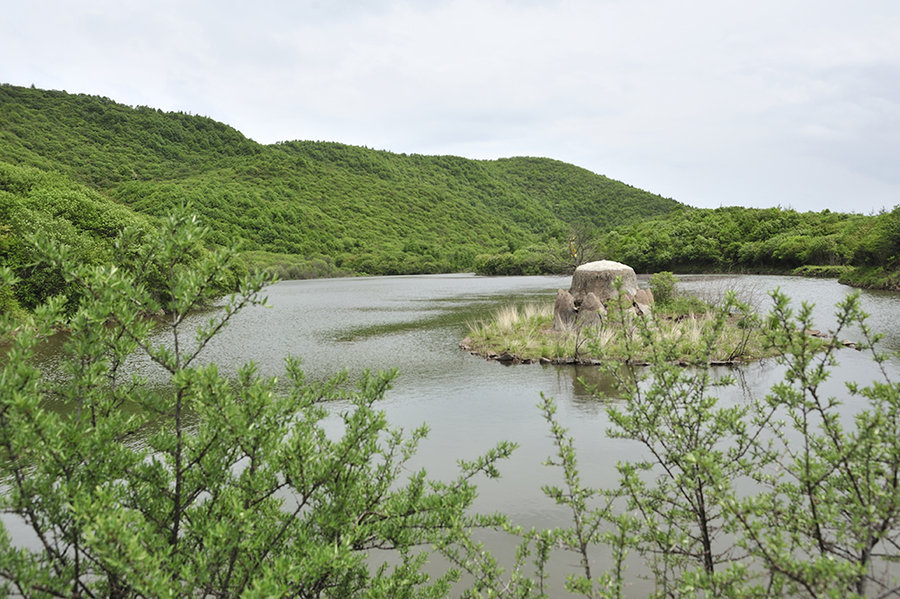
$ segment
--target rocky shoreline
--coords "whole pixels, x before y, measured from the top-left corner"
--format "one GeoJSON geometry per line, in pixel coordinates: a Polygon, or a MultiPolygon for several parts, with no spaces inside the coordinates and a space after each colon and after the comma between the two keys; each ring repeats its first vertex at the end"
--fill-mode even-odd
{"type": "MultiPolygon", "coordinates": [[[[581,365],[596,366],[601,365],[605,361],[594,358],[579,358],[570,356],[551,358],[524,358],[508,351],[498,352],[491,350],[480,350],[472,346],[471,338],[467,337],[458,343],[460,348],[472,355],[480,356],[486,359],[510,365],[515,364],[567,365],[581,365]]],[[[736,359],[734,360],[711,360],[705,364],[711,366],[733,366],[747,363],[746,360],[736,359]]],[[[625,360],[624,363],[641,366],[648,366],[650,362],[635,360],[625,360]]],[[[683,360],[679,360],[674,363],[680,366],[692,366],[698,364],[683,360]]]]}
{"type": "MultiPolygon", "coordinates": [[[[508,351],[497,352],[493,350],[483,350],[476,348],[470,338],[466,337],[458,343],[459,348],[471,354],[508,365],[519,364],[597,366],[605,362],[595,358],[583,358],[568,356],[552,358],[543,357],[537,358],[523,357],[508,351]]],[[[757,360],[734,359],[732,360],[711,360],[703,363],[708,366],[736,366],[745,364],[757,360]]],[[[815,329],[804,331],[807,335],[818,338],[834,340],[834,337],[815,329]]],[[[843,347],[860,351],[859,346],[854,342],[846,340],[837,340],[837,344],[843,347]]],[[[650,362],[637,360],[624,360],[623,363],[640,366],[648,366],[650,362]]],[[[698,366],[698,363],[685,360],[678,360],[673,363],[679,366],[698,366]]]]}

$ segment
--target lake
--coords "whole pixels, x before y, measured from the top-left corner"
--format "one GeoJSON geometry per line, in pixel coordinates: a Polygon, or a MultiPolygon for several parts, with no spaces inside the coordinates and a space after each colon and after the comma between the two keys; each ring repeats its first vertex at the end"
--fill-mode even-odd
{"type": "MultiPolygon", "coordinates": [[[[399,368],[399,375],[382,405],[392,425],[410,429],[427,422],[431,430],[414,463],[426,467],[432,478],[451,478],[456,472],[456,459],[473,459],[504,439],[520,445],[513,458],[501,466],[502,479],[482,482],[476,509],[488,512],[501,510],[523,526],[551,527],[569,524],[568,513],[543,496],[540,485],[560,483],[560,473],[541,464],[553,451],[545,421],[537,407],[541,392],[556,398],[560,420],[575,438],[584,483],[599,486],[616,486],[615,462],[634,458],[639,448],[632,442],[606,439],[607,420],[604,402],[592,396],[579,379],[602,385],[595,368],[569,366],[509,365],[488,361],[460,350],[457,343],[466,335],[467,323],[489,318],[493,311],[509,303],[552,302],[557,288],[568,288],[571,277],[478,277],[470,275],[431,275],[280,282],[268,288],[269,307],[254,307],[240,314],[208,348],[205,357],[227,371],[252,359],[264,375],[283,376],[285,356],[301,356],[308,376],[319,380],[343,368],[356,375],[365,369],[399,368]]],[[[772,302],[765,292],[778,286],[799,307],[800,301],[815,302],[815,326],[825,332],[835,326],[834,305],[853,290],[834,281],[790,276],[681,276],[681,291],[716,296],[733,287],[745,298],[767,311],[772,302]]],[[[884,349],[900,350],[900,293],[862,291],[863,308],[871,314],[871,327],[885,333],[884,349]]],[[[722,400],[740,402],[749,394],[764,394],[781,376],[781,369],[772,359],[730,370],[742,381],[722,400]]],[[[840,365],[828,388],[841,395],[844,380],[868,381],[876,374],[869,360],[859,352],[848,349],[839,351],[840,365]]],[[[129,366],[151,378],[158,376],[152,363],[135,359],[129,366]]],[[[887,364],[893,375],[900,375],[900,363],[895,359],[887,364]]],[[[577,561],[574,555],[557,568],[558,574],[577,561]]],[[[858,333],[851,331],[841,337],[853,340],[858,333]]],[[[53,352],[45,355],[49,366],[53,361],[53,352]]],[[[209,316],[196,315],[197,322],[209,316]]]]}

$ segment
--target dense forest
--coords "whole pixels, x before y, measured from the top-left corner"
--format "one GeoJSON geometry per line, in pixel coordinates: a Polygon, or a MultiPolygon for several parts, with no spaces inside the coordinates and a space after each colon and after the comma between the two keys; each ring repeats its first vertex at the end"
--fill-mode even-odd
{"type": "MultiPolygon", "coordinates": [[[[87,267],[111,264],[124,266],[138,259],[142,253],[152,249],[158,228],[155,219],[135,212],[109,199],[99,192],[57,173],[30,167],[15,166],[0,162],[0,267],[8,268],[18,281],[14,289],[4,286],[0,291],[0,313],[32,309],[51,296],[68,295],[73,308],[79,298],[78,285],[57,268],[42,258],[42,249],[51,246],[65,246],[69,256],[87,267]]],[[[207,244],[197,243],[181,257],[181,264],[189,264],[210,252],[207,244]]],[[[222,287],[223,292],[237,283],[238,278],[246,274],[246,265],[239,261],[232,268],[229,282],[222,287]]],[[[160,279],[162,273],[149,273],[148,283],[160,279]]]]}
{"type": "Polygon", "coordinates": [[[738,271],[795,272],[809,275],[838,276],[842,281],[857,285],[900,288],[900,264],[897,259],[900,248],[900,204],[891,211],[873,215],[844,214],[827,211],[802,213],[782,208],[756,209],[734,207],[713,209],[679,209],[665,216],[625,225],[604,234],[597,240],[595,252],[614,257],[645,273],[666,270],[685,272],[712,271],[738,271]]]}
{"type": "MultiPolygon", "coordinates": [[[[204,117],[122,105],[106,98],[2,85],[0,89],[0,162],[7,162],[7,170],[26,166],[57,173],[91,196],[129,209],[135,217],[159,218],[186,204],[212,229],[213,243],[239,244],[251,266],[281,267],[282,276],[323,276],[339,274],[392,274],[471,271],[490,256],[508,254],[533,272],[571,268],[565,249],[574,229],[584,226],[596,232],[677,209],[681,204],[574,166],[545,158],[518,158],[484,161],[448,156],[405,155],[334,143],[302,141],[260,145],[232,128],[204,117]]],[[[6,208],[28,199],[6,184],[6,208]]],[[[23,232],[10,224],[12,236],[23,232]]]]}
{"type": "Polygon", "coordinates": [[[31,307],[66,286],[59,273],[36,270],[29,252],[28,238],[45,234],[72,247],[89,264],[112,259],[114,239],[126,229],[148,232],[166,215],[185,205],[209,228],[212,245],[238,245],[246,268],[271,271],[284,278],[371,274],[397,274],[475,271],[484,274],[566,273],[578,263],[603,257],[628,263],[640,271],[755,270],[784,271],[801,267],[863,285],[898,287],[896,254],[900,239],[899,210],[874,216],[733,208],[699,210],[557,160],[522,157],[487,161],[448,156],[406,155],[328,142],[292,141],[268,145],[258,144],[231,127],[202,116],[123,105],[102,97],[0,85],[0,265],[10,266],[22,281],[13,298],[7,289],[0,297],[3,306],[31,307]]]}

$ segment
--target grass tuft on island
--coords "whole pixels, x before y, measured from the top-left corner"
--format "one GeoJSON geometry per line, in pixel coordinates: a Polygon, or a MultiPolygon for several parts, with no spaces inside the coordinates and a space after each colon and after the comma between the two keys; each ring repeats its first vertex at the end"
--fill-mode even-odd
{"type": "MultiPolygon", "coordinates": [[[[553,303],[541,304],[510,305],[497,311],[490,320],[470,323],[468,335],[459,346],[476,355],[508,363],[580,364],[599,364],[611,361],[646,364],[658,359],[682,365],[729,365],[747,362],[777,355],[766,330],[764,319],[746,304],[739,303],[731,293],[717,306],[692,296],[680,296],[667,303],[657,304],[652,315],[647,317],[636,315],[625,306],[609,306],[610,312],[597,326],[583,327],[572,326],[560,331],[553,329],[553,303]]],[[[832,339],[815,331],[807,331],[813,351],[834,343],[832,339]]]]}

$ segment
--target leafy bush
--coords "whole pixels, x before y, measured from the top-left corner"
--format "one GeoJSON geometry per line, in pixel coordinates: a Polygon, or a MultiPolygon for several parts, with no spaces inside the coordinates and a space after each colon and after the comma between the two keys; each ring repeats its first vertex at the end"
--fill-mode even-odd
{"type": "MultiPolygon", "coordinates": [[[[453,543],[457,529],[470,521],[466,511],[476,495],[472,479],[479,474],[495,475],[495,463],[513,449],[502,443],[482,458],[462,465],[460,477],[450,482],[429,480],[423,470],[407,473],[406,466],[427,430],[424,426],[408,434],[391,428],[375,405],[390,386],[395,373],[365,374],[354,388],[342,374],[322,383],[306,383],[297,361],[288,361],[289,391],[277,391],[275,379],[262,379],[250,363],[229,378],[214,365],[201,366],[198,359],[211,339],[244,307],[264,303],[262,277],[244,282],[207,323],[189,332],[183,319],[194,309],[216,295],[230,275],[231,252],[202,253],[188,266],[181,259],[203,242],[203,232],[190,217],[171,217],[155,237],[156,242],[123,267],[83,264],[63,247],[50,241],[39,248],[44,260],[83,290],[84,301],[66,318],[62,298],[53,298],[23,321],[0,320],[4,337],[14,331],[0,370],[0,475],[4,481],[2,509],[31,531],[35,543],[23,549],[4,527],[0,536],[0,575],[6,592],[23,596],[192,597],[281,596],[324,597],[444,595],[454,573],[432,581],[421,570],[428,554],[417,546],[453,543]],[[69,329],[61,363],[62,377],[44,377],[33,356],[40,338],[62,324],[69,329]],[[122,373],[122,362],[135,351],[143,354],[169,375],[162,389],[122,373]],[[340,436],[325,431],[326,403],[338,399],[346,401],[340,436]],[[365,555],[372,549],[394,549],[394,563],[371,571],[365,555]],[[161,309],[167,313],[167,340],[152,340],[153,321],[142,316],[161,309]],[[150,293],[146,273],[162,273],[165,293],[150,293]],[[133,443],[140,430],[146,442],[133,443]]],[[[3,288],[17,283],[10,268],[0,270],[3,288]]]]}
{"type": "Polygon", "coordinates": [[[669,302],[660,305],[660,312],[668,316],[673,317],[695,314],[703,314],[711,311],[715,311],[716,307],[711,303],[699,297],[689,294],[676,294],[669,302]]]}
{"type": "MultiPolygon", "coordinates": [[[[539,405],[549,424],[557,453],[546,462],[563,470],[563,485],[545,487],[547,498],[570,509],[571,525],[550,530],[523,530],[508,523],[502,528],[520,540],[515,560],[505,572],[494,558],[471,546],[466,554],[448,553],[475,577],[487,596],[548,597],[549,582],[546,575],[552,547],[574,553],[579,569],[564,582],[569,593],[591,598],[622,598],[631,584],[624,555],[633,554],[653,586],[653,597],[885,597],[897,595],[897,564],[900,549],[900,383],[890,380],[889,356],[877,350],[877,337],[868,328],[857,295],[849,295],[838,307],[837,336],[851,327],[862,333],[861,350],[869,352],[880,378],[865,387],[850,382],[846,388],[854,407],[851,419],[842,399],[827,394],[824,387],[842,343],[810,337],[812,306],[805,305],[795,314],[783,293],[773,292],[774,305],[765,328],[786,374],[767,396],[722,403],[720,388],[736,384],[735,377],[704,368],[688,369],[672,364],[679,340],[665,337],[651,319],[630,319],[625,309],[611,310],[633,355],[649,356],[649,367],[637,368],[633,360],[604,362],[601,367],[615,382],[609,403],[610,435],[642,445],[642,458],[618,463],[619,483],[607,489],[587,487],[582,481],[574,441],[557,420],[554,401],[543,397],[539,405]],[[606,569],[597,570],[596,553],[607,553],[606,569]],[[525,558],[534,557],[534,571],[525,570],[525,558]]],[[[717,315],[718,326],[705,330],[697,357],[711,356],[728,317],[727,308],[717,315]]]]}
{"type": "Polygon", "coordinates": [[[654,273],[650,278],[649,283],[650,290],[653,294],[655,303],[664,306],[672,302],[676,296],[676,287],[678,279],[672,272],[666,271],[654,273]]]}

